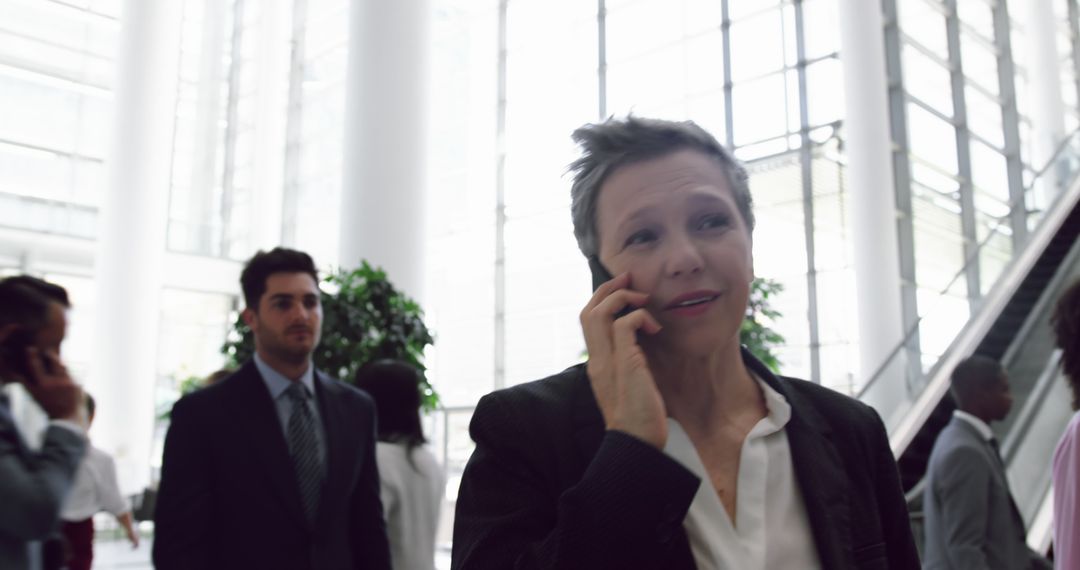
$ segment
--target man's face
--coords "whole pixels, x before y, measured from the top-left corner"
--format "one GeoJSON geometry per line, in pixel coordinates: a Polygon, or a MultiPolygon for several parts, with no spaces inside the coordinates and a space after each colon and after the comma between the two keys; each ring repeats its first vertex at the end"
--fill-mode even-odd
{"type": "Polygon", "coordinates": [[[59,303],[55,302],[50,302],[48,306],[46,321],[44,326],[37,333],[35,340],[35,346],[43,353],[50,352],[58,356],[60,355],[61,345],[66,335],[67,319],[67,312],[65,307],[59,303]]]}
{"type": "Polygon", "coordinates": [[[313,277],[305,272],[291,273],[274,273],[266,279],[266,291],[259,300],[257,310],[246,308],[243,315],[246,323],[252,329],[257,349],[261,355],[294,363],[308,360],[320,340],[322,313],[318,287],[313,277]]]}
{"type": "Polygon", "coordinates": [[[982,395],[983,399],[983,407],[989,420],[994,421],[1001,421],[1005,419],[1010,411],[1013,403],[1013,399],[1008,380],[1007,375],[1003,372],[998,379],[988,386],[982,395]]]}
{"type": "MultiPolygon", "coordinates": [[[[67,320],[67,310],[61,303],[51,302],[47,306],[45,324],[33,334],[31,343],[26,346],[36,348],[40,354],[51,354],[59,358],[61,346],[66,334],[67,320]]],[[[23,378],[26,369],[23,363],[5,362],[0,364],[0,376],[9,376],[8,380],[29,381],[29,378],[23,378]]],[[[12,325],[5,329],[2,340],[7,340],[8,336],[17,333],[18,326],[12,325]]],[[[11,358],[25,358],[25,354],[11,354],[11,358]]]]}

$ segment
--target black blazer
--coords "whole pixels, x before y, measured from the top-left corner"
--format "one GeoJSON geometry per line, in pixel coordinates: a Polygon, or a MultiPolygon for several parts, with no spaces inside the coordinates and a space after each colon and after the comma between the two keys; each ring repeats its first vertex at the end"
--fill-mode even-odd
{"type": "MultiPolygon", "coordinates": [[[[682,522],[701,481],[696,476],[661,451],[622,432],[606,431],[583,364],[551,377],[489,394],[479,402],[469,428],[477,446],[465,469],[457,501],[452,568],[463,570],[499,568],[535,569],[546,568],[692,569],[696,567],[682,522]]],[[[777,377],[744,350],[743,358],[749,368],[788,400],[793,412],[786,430],[797,480],[802,492],[820,561],[825,569],[853,569],[920,568],[909,518],[883,422],[873,409],[851,398],[809,382],[777,377]]]]}
{"type": "Polygon", "coordinates": [[[299,488],[274,403],[254,363],[250,361],[221,383],[196,391],[175,403],[165,444],[160,486],[155,516],[154,565],[159,569],[257,568],[264,569],[390,569],[389,550],[382,512],[374,450],[376,435],[374,405],[368,396],[355,388],[315,373],[315,392],[326,437],[326,477],[315,522],[310,526],[303,513],[299,488]]]}

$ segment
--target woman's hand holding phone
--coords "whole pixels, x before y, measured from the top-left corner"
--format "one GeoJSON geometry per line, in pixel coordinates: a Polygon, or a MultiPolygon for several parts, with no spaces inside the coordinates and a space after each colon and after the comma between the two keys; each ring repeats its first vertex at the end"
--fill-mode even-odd
{"type": "Polygon", "coordinates": [[[637,341],[637,333],[654,334],[660,331],[661,325],[642,307],[649,297],[645,294],[628,289],[630,282],[629,274],[622,274],[600,285],[579,315],[589,355],[587,372],[607,429],[623,431],[661,450],[666,443],[667,435],[666,409],[650,369],[644,352],[637,341]],[[616,316],[628,307],[639,307],[622,316],[616,316]]]}

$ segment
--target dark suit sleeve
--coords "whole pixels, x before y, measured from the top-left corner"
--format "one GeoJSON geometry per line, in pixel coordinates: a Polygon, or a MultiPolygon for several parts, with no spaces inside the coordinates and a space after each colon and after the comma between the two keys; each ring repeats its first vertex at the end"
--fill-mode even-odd
{"type": "Polygon", "coordinates": [[[45,539],[54,528],[87,445],[85,437],[63,427],[52,426],[47,430],[41,450],[33,453],[24,447],[13,425],[0,425],[0,506],[0,534],[26,541],[45,539]]]}
{"type": "Polygon", "coordinates": [[[176,402],[171,413],[171,422],[165,440],[161,478],[155,512],[155,532],[153,548],[153,561],[157,570],[211,568],[211,533],[214,529],[208,449],[209,435],[204,419],[193,406],[189,396],[176,402]]]}
{"type": "MultiPolygon", "coordinates": [[[[523,426],[519,419],[528,412],[510,410],[493,393],[480,401],[469,428],[477,445],[464,473],[458,497],[455,523],[452,568],[459,570],[501,568],[532,569],[563,568],[639,568],[643,559],[639,555],[670,543],[673,535],[681,530],[681,525],[701,480],[660,451],[623,432],[607,431],[592,461],[576,484],[559,493],[558,482],[547,480],[543,472],[554,472],[556,465],[540,466],[545,461],[526,443],[544,431],[544,426],[523,426]]],[[[555,452],[576,453],[576,448],[555,452]]]]}
{"type": "Polygon", "coordinates": [[[362,417],[371,418],[366,427],[369,436],[365,439],[360,478],[352,494],[350,520],[354,548],[352,555],[355,567],[359,570],[389,570],[391,566],[389,545],[380,497],[380,484],[375,454],[376,420],[374,409],[369,400],[359,400],[364,407],[362,417]]]}
{"type": "Polygon", "coordinates": [[[882,532],[885,543],[890,568],[911,569],[922,568],[914,541],[910,519],[902,487],[900,483],[898,468],[890,446],[886,429],[879,415],[871,409],[875,437],[873,443],[876,455],[876,466],[875,489],[881,517],[882,532]]]}
{"type": "Polygon", "coordinates": [[[941,499],[942,527],[945,533],[945,550],[952,568],[964,569],[989,568],[984,548],[987,519],[989,515],[988,501],[991,479],[991,468],[981,453],[974,448],[960,446],[943,456],[941,463],[935,474],[937,488],[933,490],[941,499]]]}

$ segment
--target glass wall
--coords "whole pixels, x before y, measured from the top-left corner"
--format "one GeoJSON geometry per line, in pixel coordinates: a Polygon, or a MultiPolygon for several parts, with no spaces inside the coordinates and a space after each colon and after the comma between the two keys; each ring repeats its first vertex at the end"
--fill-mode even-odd
{"type": "Polygon", "coordinates": [[[4,0],[0,28],[0,158],[0,226],[93,238],[96,209],[105,180],[104,162],[113,107],[112,96],[114,54],[118,33],[119,2],[114,0],[86,1],[77,4],[24,0],[4,0]]]}

